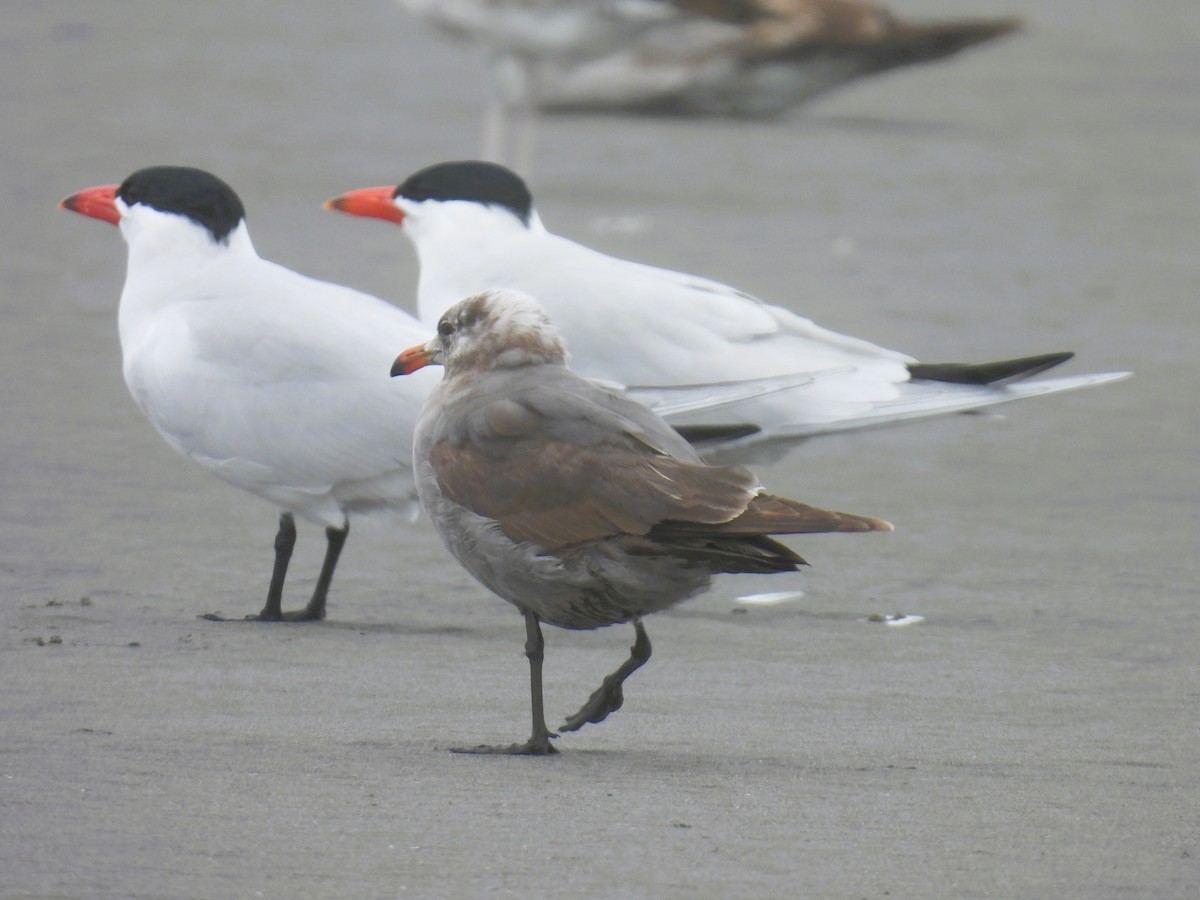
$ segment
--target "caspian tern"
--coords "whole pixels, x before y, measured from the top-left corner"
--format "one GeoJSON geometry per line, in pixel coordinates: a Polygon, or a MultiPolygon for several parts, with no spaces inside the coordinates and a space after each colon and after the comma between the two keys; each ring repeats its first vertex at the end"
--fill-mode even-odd
{"type": "Polygon", "coordinates": [[[965,19],[907,22],[867,0],[396,0],[402,8],[451,37],[464,38],[484,48],[488,58],[482,156],[528,172],[537,106],[746,116],[774,114],[855,79],[907,65],[936,60],[1018,29],[1021,23],[1015,18],[965,19]]]}
{"type": "Polygon", "coordinates": [[[165,166],[138,170],[120,184],[89,188],[61,201],[64,208],[118,225],[128,246],[128,267],[118,313],[125,381],[136,403],[169,445],[221,478],[276,505],[280,511],[273,572],[265,606],[255,618],[265,621],[319,620],[325,616],[327,594],[352,515],[389,508],[413,515],[418,510],[411,466],[412,431],[431,380],[396,381],[387,376],[398,345],[418,339],[426,331],[414,318],[380,299],[340,286],[312,279],[260,258],[251,243],[240,199],[227,184],[203,170],[165,166]],[[284,613],[281,608],[284,579],[296,537],[295,515],[326,528],[327,550],[313,596],[303,611],[284,613]]]}
{"type": "Polygon", "coordinates": [[[464,752],[546,754],[554,752],[542,704],[543,622],[579,631],[632,621],[637,635],[630,659],[617,669],[560,730],[571,731],[603,719],[623,705],[622,682],[649,659],[651,648],[641,618],[701,593],[717,573],[773,573],[794,571],[805,561],[769,535],[892,530],[885,521],[821,509],[767,494],[750,471],[739,465],[712,468],[665,421],[646,408],[570,372],[563,341],[537,304],[523,293],[492,290],[456,303],[438,322],[436,336],[399,354],[391,373],[408,375],[431,364],[445,367],[444,379],[430,394],[417,425],[414,451],[420,500],[450,553],[481,583],[519,609],[525,617],[531,678],[532,736],[523,745],[471,747],[464,752]]]}
{"type": "Polygon", "coordinates": [[[433,324],[457,300],[494,288],[514,289],[535,297],[571,346],[572,369],[585,377],[622,384],[673,385],[777,376],[785,373],[808,372],[806,384],[698,412],[661,413],[695,441],[709,459],[771,459],[807,437],[977,409],[1033,396],[1117,380],[1128,372],[1022,381],[1071,357],[1070,352],[979,365],[919,363],[910,356],[825,329],[805,318],[716,281],[611,257],[546,231],[526,184],[509,169],[490,163],[469,161],[437,164],[417,172],[398,186],[356,190],[327,202],[326,206],[346,213],[398,222],[415,246],[419,261],[418,304],[421,321],[433,324]],[[745,425],[741,435],[702,435],[695,426],[745,425]]]}

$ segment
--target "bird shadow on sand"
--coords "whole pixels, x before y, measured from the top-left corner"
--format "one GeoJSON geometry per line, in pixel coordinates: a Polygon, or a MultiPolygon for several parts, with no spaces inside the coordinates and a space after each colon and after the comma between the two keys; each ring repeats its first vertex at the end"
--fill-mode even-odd
{"type": "MultiPolygon", "coordinates": [[[[274,622],[266,623],[250,618],[244,619],[225,619],[215,620],[216,624],[224,626],[239,625],[258,627],[270,626],[276,628],[310,630],[325,632],[331,631],[352,632],[365,635],[424,636],[463,636],[481,633],[482,630],[453,625],[426,625],[398,622],[359,622],[348,620],[309,622],[274,622]]],[[[197,617],[205,621],[205,616],[201,615],[197,617]]]]}
{"type": "Polygon", "coordinates": [[[367,623],[348,621],[344,622],[322,622],[320,627],[338,630],[353,631],[360,634],[415,636],[464,636],[476,634],[478,630],[456,625],[417,625],[398,622],[373,622],[367,623]]]}
{"type": "Polygon", "coordinates": [[[784,605],[772,607],[751,608],[739,605],[731,599],[728,609],[679,606],[663,613],[662,619],[697,620],[742,626],[767,625],[781,621],[800,619],[828,621],[853,621],[863,618],[867,613],[856,610],[815,610],[796,605],[784,605]]]}

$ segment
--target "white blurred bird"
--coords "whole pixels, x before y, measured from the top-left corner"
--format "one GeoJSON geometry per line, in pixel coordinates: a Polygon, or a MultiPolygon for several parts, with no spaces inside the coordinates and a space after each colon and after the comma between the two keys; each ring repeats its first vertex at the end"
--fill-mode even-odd
{"type": "Polygon", "coordinates": [[[537,107],[750,116],[776,114],[855,79],[900,67],[945,58],[967,47],[1008,34],[1021,26],[1015,18],[957,19],[907,23],[867,0],[396,0],[401,7],[446,34],[480,45],[488,55],[482,156],[527,172],[532,154],[537,107]]]}
{"type": "Polygon", "coordinates": [[[681,15],[673,3],[662,0],[396,0],[401,7],[446,34],[480,45],[486,54],[485,106],[483,120],[482,156],[487,159],[506,162],[526,172],[532,156],[538,94],[537,67],[542,63],[568,66],[618,50],[648,30],[657,28],[681,15]]]}
{"type": "Polygon", "coordinates": [[[168,444],[217,476],[276,505],[280,509],[274,568],[265,606],[255,618],[266,621],[323,619],[329,587],[352,515],[390,508],[411,515],[418,510],[410,460],[413,431],[421,404],[431,385],[429,378],[399,382],[387,376],[398,345],[414,341],[426,331],[414,318],[380,299],[340,286],[312,279],[258,257],[246,228],[242,203],[230,187],[208,172],[180,167],[152,167],[133,173],[123,183],[86,189],[61,202],[64,208],[118,225],[128,245],[128,269],[118,311],[124,377],[134,400],[168,444]],[[284,579],[296,537],[295,515],[326,528],[327,552],[312,598],[303,610],[285,614],[281,608],[284,579]]]}
{"type": "Polygon", "coordinates": [[[984,364],[923,364],[904,354],[827,330],[784,308],[772,306],[719,282],[604,255],[545,230],[525,183],[511,171],[489,162],[440,163],[415,173],[399,186],[356,190],[327,202],[330,209],[399,223],[416,248],[420,265],[418,301],[420,319],[432,324],[458,299],[495,288],[518,290],[535,298],[568,340],[573,370],[586,377],[619,384],[674,385],[761,378],[806,371],[810,378],[787,389],[694,412],[660,411],[711,459],[771,459],[810,436],[978,409],[1027,397],[1112,381],[1126,372],[1022,381],[1071,357],[1066,352],[984,364]],[[726,426],[726,431],[705,434],[705,426],[726,426]]]}

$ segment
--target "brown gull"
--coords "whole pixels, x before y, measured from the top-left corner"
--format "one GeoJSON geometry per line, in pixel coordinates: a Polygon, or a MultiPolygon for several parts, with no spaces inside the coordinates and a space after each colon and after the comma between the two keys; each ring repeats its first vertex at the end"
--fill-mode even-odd
{"type": "Polygon", "coordinates": [[[417,423],[413,458],[420,500],[450,552],[480,582],[524,613],[531,678],[532,734],[522,745],[472,747],[460,752],[540,754],[555,753],[544,717],[542,696],[543,622],[578,631],[632,621],[637,636],[629,659],[614,671],[560,730],[571,731],[603,719],[623,705],[622,682],[649,659],[651,648],[641,619],[704,591],[717,573],[769,573],[794,571],[805,561],[769,535],[892,529],[882,520],[820,509],[765,493],[749,470],[740,465],[710,466],[656,412],[570,372],[562,339],[536,302],[519,292],[496,290],[463,299],[440,319],[434,339],[400,353],[391,374],[409,374],[433,363],[445,366],[444,378],[430,394],[417,423]]]}

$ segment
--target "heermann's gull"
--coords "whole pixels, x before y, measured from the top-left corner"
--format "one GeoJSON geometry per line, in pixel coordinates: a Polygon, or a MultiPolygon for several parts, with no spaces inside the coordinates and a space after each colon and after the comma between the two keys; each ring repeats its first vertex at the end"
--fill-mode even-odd
{"type": "Polygon", "coordinates": [[[543,621],[567,629],[587,629],[633,621],[637,637],[630,656],[565,724],[564,731],[602,720],[622,705],[622,682],[649,658],[650,646],[641,619],[705,590],[715,573],[794,571],[804,560],[767,535],[814,532],[891,530],[882,520],[819,509],[764,493],[751,472],[741,466],[712,467],[703,463],[693,448],[652,411],[577,376],[566,367],[564,343],[539,306],[525,294],[493,290],[459,302],[440,319],[434,339],[400,353],[391,374],[408,374],[433,363],[445,366],[445,377],[430,395],[418,421],[414,452],[419,498],[449,550],[474,577],[524,613],[531,675],[532,735],[524,744],[474,748],[472,752],[553,753],[542,704],[543,621]]]}

